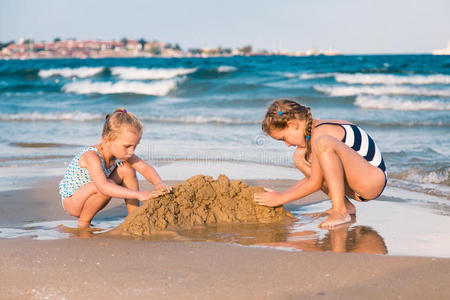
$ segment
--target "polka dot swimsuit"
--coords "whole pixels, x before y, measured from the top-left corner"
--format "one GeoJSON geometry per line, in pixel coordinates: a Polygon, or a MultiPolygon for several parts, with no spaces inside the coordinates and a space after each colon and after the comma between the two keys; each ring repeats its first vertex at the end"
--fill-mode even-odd
{"type": "Polygon", "coordinates": [[[117,165],[121,164],[121,160],[116,159],[113,165],[108,169],[106,169],[103,159],[98,150],[94,147],[86,147],[79,152],[73,159],[69,165],[66,171],[64,176],[59,185],[59,193],[61,194],[62,200],[70,196],[81,187],[92,181],[92,180],[87,169],[80,167],[79,162],[80,157],[87,151],[95,151],[99,157],[101,161],[102,170],[107,178],[109,177],[116,167],[117,165]]]}

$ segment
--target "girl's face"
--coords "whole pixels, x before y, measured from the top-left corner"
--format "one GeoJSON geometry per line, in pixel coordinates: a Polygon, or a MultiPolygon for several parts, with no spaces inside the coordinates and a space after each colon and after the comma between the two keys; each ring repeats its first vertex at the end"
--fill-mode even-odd
{"type": "Polygon", "coordinates": [[[277,140],[283,141],[288,147],[293,146],[302,148],[306,147],[305,135],[306,121],[304,120],[301,121],[297,120],[290,120],[287,127],[283,129],[272,129],[269,134],[271,137],[277,140]]]}
{"type": "Polygon", "coordinates": [[[127,126],[123,126],[119,134],[115,139],[110,141],[111,148],[111,152],[113,156],[121,160],[125,161],[131,158],[133,155],[137,145],[139,144],[141,137],[141,133],[137,130],[131,127],[127,126]]]}

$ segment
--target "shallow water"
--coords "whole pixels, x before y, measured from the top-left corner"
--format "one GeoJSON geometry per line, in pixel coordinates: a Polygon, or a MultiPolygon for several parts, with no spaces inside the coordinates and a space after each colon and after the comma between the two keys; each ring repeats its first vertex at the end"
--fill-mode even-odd
{"type": "Polygon", "coordinates": [[[44,168],[55,163],[62,167],[81,147],[98,142],[104,116],[118,107],[125,107],[136,114],[145,124],[145,133],[136,153],[153,163],[163,160],[229,160],[279,166],[292,166],[292,150],[261,134],[260,124],[267,107],[274,98],[291,97],[311,107],[314,117],[324,119],[344,119],[362,126],[374,139],[383,154],[391,180],[388,184],[404,189],[447,198],[450,193],[450,135],[450,58],[446,56],[418,55],[363,55],[330,57],[249,57],[161,59],[157,58],[111,59],[75,59],[12,61],[0,61],[0,131],[10,133],[0,137],[0,173],[10,166],[37,166],[44,168]]]}
{"type": "MultiPolygon", "coordinates": [[[[0,61],[0,131],[8,134],[0,135],[0,190],[11,190],[31,187],[36,180],[45,177],[62,176],[68,162],[81,147],[98,142],[104,115],[119,107],[125,107],[143,121],[146,130],[136,153],[155,166],[164,180],[183,180],[197,174],[216,176],[223,173],[234,179],[301,179],[302,175],[292,167],[292,149],[261,134],[260,124],[267,107],[274,98],[290,97],[311,107],[314,118],[345,119],[361,126],[373,137],[383,154],[390,179],[381,200],[358,205],[357,221],[347,228],[332,232],[316,228],[323,218],[312,218],[309,214],[325,210],[329,204],[323,203],[304,207],[294,212],[300,219],[290,227],[260,226],[217,227],[178,233],[184,238],[232,242],[247,245],[322,251],[358,251],[366,246],[369,237],[377,252],[386,250],[389,255],[416,255],[449,257],[450,175],[450,57],[425,55],[376,55],[370,56],[312,57],[251,57],[164,59],[151,58],[115,59],[0,61]]],[[[59,226],[75,227],[74,221],[32,223],[19,228],[0,228],[0,237],[30,236],[37,239],[63,238],[78,233],[59,226]]],[[[122,221],[123,217],[112,220],[94,220],[94,225],[107,231],[122,221]]]]}
{"type": "MultiPolygon", "coordinates": [[[[357,216],[352,218],[352,223],[340,226],[332,230],[321,229],[317,226],[325,219],[323,212],[330,207],[330,201],[325,201],[292,209],[291,212],[297,217],[297,221],[287,224],[260,224],[204,226],[192,229],[184,229],[150,238],[149,240],[169,239],[193,241],[206,241],[223,242],[254,247],[267,247],[290,251],[339,252],[364,253],[403,256],[413,256],[450,257],[450,220],[448,216],[436,214],[439,208],[408,203],[391,201],[383,197],[382,200],[376,200],[365,203],[355,203],[357,210],[357,216]]],[[[125,216],[104,220],[94,219],[92,229],[88,231],[76,229],[76,221],[59,221],[30,223],[22,227],[12,228],[0,228],[0,238],[8,238],[29,237],[39,240],[57,239],[75,237],[92,238],[113,228],[121,223],[125,216]]]]}

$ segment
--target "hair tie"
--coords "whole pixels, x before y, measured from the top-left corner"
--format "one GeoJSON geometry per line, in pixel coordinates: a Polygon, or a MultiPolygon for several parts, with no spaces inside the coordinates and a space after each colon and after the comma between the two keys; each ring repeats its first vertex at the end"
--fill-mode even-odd
{"type": "Polygon", "coordinates": [[[312,136],[308,135],[306,137],[306,141],[309,141],[311,137],[312,136]]]}
{"type": "Polygon", "coordinates": [[[281,117],[283,115],[283,111],[281,110],[279,110],[278,113],[281,117]]]}
{"type": "Polygon", "coordinates": [[[127,110],[126,109],[122,109],[121,113],[122,112],[123,113],[127,113],[127,110]]]}

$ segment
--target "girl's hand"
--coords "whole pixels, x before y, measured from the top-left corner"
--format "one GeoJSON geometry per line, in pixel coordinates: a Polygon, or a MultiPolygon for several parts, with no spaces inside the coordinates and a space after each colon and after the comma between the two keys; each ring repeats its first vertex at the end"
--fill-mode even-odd
{"type": "Polygon", "coordinates": [[[140,201],[144,201],[156,198],[163,195],[167,194],[167,192],[165,191],[151,190],[153,191],[140,191],[139,194],[138,200],[140,201]]]}
{"type": "Polygon", "coordinates": [[[172,192],[172,187],[162,182],[161,182],[155,186],[155,190],[163,192],[168,193],[172,192]]]}
{"type": "Polygon", "coordinates": [[[267,192],[263,193],[255,193],[254,196],[254,201],[259,205],[274,207],[279,206],[283,204],[282,202],[281,195],[271,189],[265,188],[263,189],[267,192]]]}

